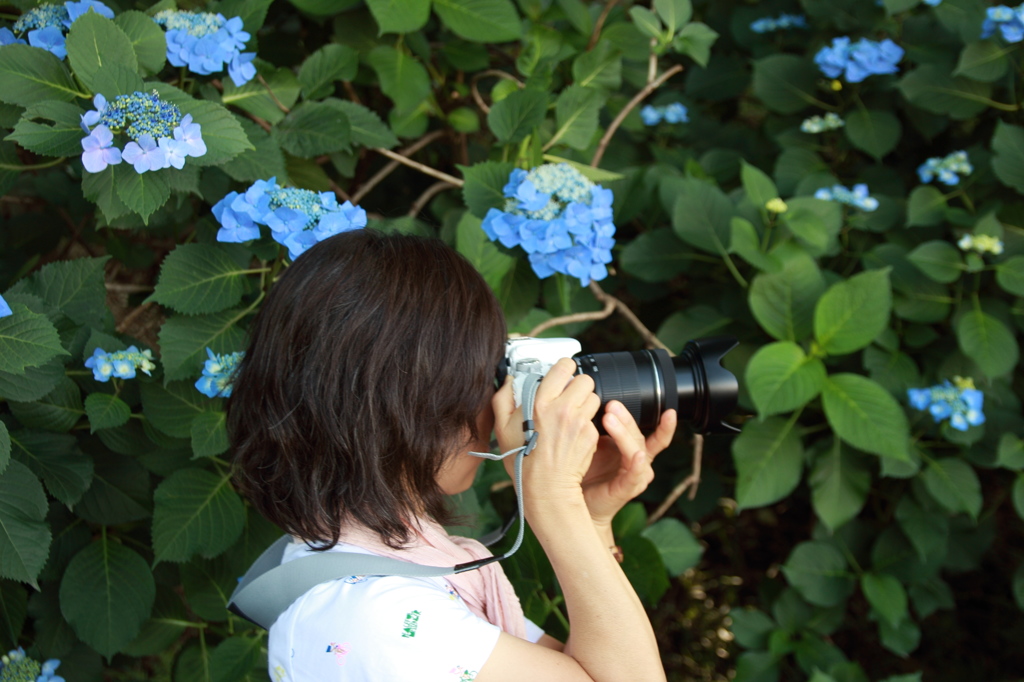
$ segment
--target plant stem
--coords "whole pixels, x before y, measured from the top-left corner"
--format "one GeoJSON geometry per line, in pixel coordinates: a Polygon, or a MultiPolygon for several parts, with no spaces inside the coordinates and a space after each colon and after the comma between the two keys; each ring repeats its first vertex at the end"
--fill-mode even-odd
{"type": "Polygon", "coordinates": [[[19,172],[29,170],[40,170],[56,166],[64,162],[67,157],[60,157],[43,163],[27,165],[0,163],[0,170],[5,170],[19,172]]]}
{"type": "MultiPolygon", "coordinates": [[[[364,197],[378,184],[384,179],[400,165],[400,161],[393,161],[386,165],[365,183],[355,192],[352,194],[351,203],[356,204],[364,197]]],[[[399,154],[406,156],[412,155],[430,143],[444,135],[443,131],[438,130],[428,134],[421,138],[411,145],[400,151],[399,154]]]]}

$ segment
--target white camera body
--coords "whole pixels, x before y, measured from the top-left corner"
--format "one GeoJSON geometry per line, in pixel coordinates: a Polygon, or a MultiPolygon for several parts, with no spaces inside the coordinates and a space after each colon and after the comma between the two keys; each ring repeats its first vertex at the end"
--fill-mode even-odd
{"type": "Polygon", "coordinates": [[[522,387],[528,374],[545,375],[558,360],[576,355],[582,351],[581,344],[574,338],[545,338],[521,337],[508,340],[506,346],[506,358],[508,362],[508,372],[513,378],[513,391],[515,404],[518,408],[522,401],[522,387]]]}

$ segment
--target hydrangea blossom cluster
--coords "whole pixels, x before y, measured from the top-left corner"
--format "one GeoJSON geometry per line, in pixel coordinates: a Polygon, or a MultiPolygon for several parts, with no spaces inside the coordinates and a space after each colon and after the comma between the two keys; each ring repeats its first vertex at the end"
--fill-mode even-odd
{"type": "Polygon", "coordinates": [[[245,193],[231,192],[218,202],[211,210],[221,226],[216,239],[222,242],[243,242],[260,237],[259,225],[268,225],[274,240],[288,248],[292,261],[314,244],[338,233],[365,227],[368,221],[365,210],[346,201],[340,205],[332,192],[318,193],[310,190],[280,187],[274,177],[266,181],[258,179],[245,193]]]}
{"type": "Polygon", "coordinates": [[[982,391],[976,389],[971,378],[954,377],[952,384],[948,379],[941,384],[926,388],[908,389],[908,398],[911,405],[916,409],[929,412],[936,423],[949,419],[950,426],[960,431],[965,431],[971,426],[979,425],[985,422],[985,417],[982,411],[984,395],[982,391]]]}
{"type": "Polygon", "coordinates": [[[800,130],[805,133],[813,134],[825,132],[838,129],[845,126],[845,121],[835,113],[829,111],[824,117],[816,115],[810,117],[806,119],[801,123],[800,130]]]}
{"type": "Polygon", "coordinates": [[[13,312],[8,303],[0,295],[0,318],[9,316],[13,314],[13,312]]]}
{"type": "Polygon", "coordinates": [[[89,11],[94,11],[111,20],[114,16],[114,11],[98,0],[83,0],[76,2],[52,3],[42,4],[29,10],[20,16],[15,23],[13,32],[9,29],[0,29],[0,46],[16,43],[25,44],[26,40],[17,36],[26,36],[29,45],[49,51],[60,59],[64,59],[67,55],[65,44],[67,32],[77,18],[89,11]]]}
{"type": "Polygon", "coordinates": [[[971,174],[974,170],[965,151],[961,150],[952,153],[944,157],[936,157],[930,158],[924,163],[919,166],[917,170],[919,177],[923,183],[930,183],[936,176],[941,183],[951,186],[956,185],[960,182],[960,175],[966,176],[971,174]]]}
{"type": "Polygon", "coordinates": [[[997,29],[1005,41],[1009,43],[1016,43],[1024,40],[1024,4],[1014,8],[1003,5],[988,8],[982,27],[981,39],[986,39],[992,36],[997,29]]]}
{"type": "Polygon", "coordinates": [[[821,188],[815,192],[814,198],[822,200],[835,201],[855,207],[868,212],[876,210],[879,204],[878,200],[869,196],[869,191],[866,184],[861,183],[853,186],[852,190],[842,185],[835,185],[830,188],[821,188]]]}
{"type": "Polygon", "coordinates": [[[187,67],[193,73],[204,75],[223,72],[226,66],[229,75],[236,86],[244,85],[257,74],[253,62],[256,52],[241,52],[250,37],[249,33],[243,30],[243,23],[240,17],[227,18],[221,14],[175,10],[163,10],[154,15],[154,21],[166,29],[167,60],[176,67],[187,67]]]}
{"type": "Polygon", "coordinates": [[[227,354],[215,354],[211,349],[207,348],[208,359],[205,361],[201,376],[195,384],[196,389],[203,394],[211,398],[221,397],[226,398],[231,395],[235,371],[244,356],[244,351],[227,354]]]}
{"type": "Polygon", "coordinates": [[[177,106],[160,98],[156,92],[148,93],[137,91],[129,95],[119,95],[109,102],[99,93],[94,98],[93,103],[96,108],[81,116],[82,127],[88,134],[82,141],[82,161],[86,171],[94,173],[100,172],[110,165],[118,165],[122,160],[132,164],[138,174],[170,167],[182,169],[187,157],[202,157],[207,151],[200,125],[194,122],[190,113],[183,116],[177,106]],[[131,139],[120,149],[113,144],[115,135],[124,135],[131,139]]]}
{"type": "Polygon", "coordinates": [[[663,120],[671,124],[684,123],[689,121],[687,107],[677,101],[668,105],[655,107],[651,105],[647,105],[642,108],[640,114],[645,125],[650,126],[654,126],[658,124],[663,120]]]}
{"type": "Polygon", "coordinates": [[[56,659],[50,659],[41,663],[28,657],[23,648],[19,647],[0,657],[0,682],[65,682],[64,678],[56,674],[56,670],[60,665],[60,661],[56,659]]]}
{"type": "Polygon", "coordinates": [[[1003,241],[996,237],[988,235],[977,235],[965,234],[957,243],[960,249],[964,251],[974,251],[981,254],[988,253],[995,255],[1003,254],[1004,248],[1003,241]]]}
{"type": "Polygon", "coordinates": [[[94,349],[93,355],[87,359],[84,364],[87,368],[92,369],[95,380],[102,382],[107,382],[113,377],[128,379],[135,378],[137,369],[148,375],[156,367],[151,350],[147,349],[140,352],[136,346],[132,345],[126,350],[108,353],[101,348],[94,349]]]}
{"type": "Polygon", "coordinates": [[[795,28],[808,28],[806,17],[802,15],[794,14],[786,14],[784,13],[775,18],[769,17],[763,17],[751,23],[750,30],[756,33],[762,34],[795,28]]]}
{"type": "Polygon", "coordinates": [[[513,170],[503,190],[506,201],[503,211],[492,207],[484,218],[482,228],[490,239],[510,248],[520,245],[528,253],[531,266],[538,277],[543,278],[559,273],[579,278],[583,285],[607,277],[606,264],[612,261],[611,248],[615,245],[612,209],[613,193],[589,180],[573,166],[564,164],[543,164],[527,172],[521,169],[513,170]]]}
{"type": "Polygon", "coordinates": [[[860,82],[871,75],[898,73],[898,64],[904,54],[904,50],[889,39],[880,42],[863,38],[853,44],[848,36],[834,38],[830,47],[822,47],[813,59],[823,74],[834,79],[844,76],[846,81],[852,83],[860,82]]]}

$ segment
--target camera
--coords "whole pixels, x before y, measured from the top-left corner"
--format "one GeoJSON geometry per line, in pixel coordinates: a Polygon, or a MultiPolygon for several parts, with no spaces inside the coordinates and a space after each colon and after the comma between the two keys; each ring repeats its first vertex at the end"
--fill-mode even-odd
{"type": "MultiPolygon", "coordinates": [[[[507,374],[511,374],[516,405],[520,404],[521,388],[527,374],[546,374],[559,359],[570,356],[577,365],[576,374],[585,374],[594,380],[596,393],[601,399],[602,409],[609,400],[619,400],[633,416],[642,432],[649,433],[655,429],[664,410],[676,409],[680,423],[687,422],[697,433],[734,432],[740,431],[723,420],[736,408],[738,389],[737,377],[720,365],[722,358],[739,343],[734,337],[719,336],[691,340],[675,358],[663,349],[582,354],[580,342],[570,338],[515,338],[507,341],[505,359],[499,364],[497,376],[500,385],[507,374]]],[[[603,433],[599,417],[595,422],[603,433]]]]}

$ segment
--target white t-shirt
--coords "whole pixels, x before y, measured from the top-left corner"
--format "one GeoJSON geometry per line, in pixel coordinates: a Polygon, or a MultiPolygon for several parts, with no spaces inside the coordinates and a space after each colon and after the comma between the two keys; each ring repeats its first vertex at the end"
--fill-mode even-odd
{"type": "MultiPolygon", "coordinates": [[[[414,680],[418,682],[470,682],[489,657],[502,630],[473,614],[444,577],[424,578],[393,576],[352,576],[316,585],[293,603],[269,629],[268,666],[272,682],[382,682],[414,680]]],[[[303,542],[291,542],[284,551],[282,563],[313,554],[303,542]]],[[[544,632],[527,618],[527,640],[537,642],[544,632]]],[[[326,551],[372,554],[359,547],[341,543],[326,551]]]]}

